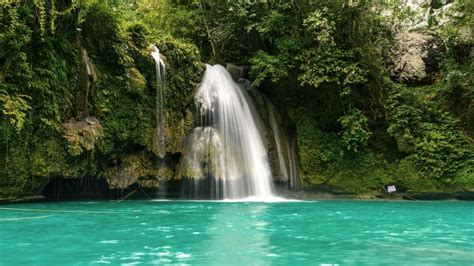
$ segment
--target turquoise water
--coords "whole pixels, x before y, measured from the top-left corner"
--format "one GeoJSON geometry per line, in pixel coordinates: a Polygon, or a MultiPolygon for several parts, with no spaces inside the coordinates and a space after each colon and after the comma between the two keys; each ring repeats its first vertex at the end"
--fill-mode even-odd
{"type": "Polygon", "coordinates": [[[327,264],[352,265],[448,265],[474,265],[474,202],[425,202],[339,201],[264,203],[195,202],[165,201],[131,201],[117,202],[101,201],[97,202],[77,202],[0,205],[0,265],[30,264],[43,265],[135,264],[252,265],[323,265],[327,264]]]}

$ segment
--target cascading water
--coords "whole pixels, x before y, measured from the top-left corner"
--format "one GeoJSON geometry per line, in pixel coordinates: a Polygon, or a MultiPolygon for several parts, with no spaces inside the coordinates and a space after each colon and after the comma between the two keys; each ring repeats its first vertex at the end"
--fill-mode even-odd
{"type": "Polygon", "coordinates": [[[286,155],[284,151],[288,150],[286,146],[287,142],[284,133],[282,134],[276,118],[276,112],[274,106],[269,103],[268,104],[269,121],[273,132],[274,137],[277,150],[278,158],[279,162],[279,166],[281,174],[285,177],[289,177],[288,161],[288,158],[284,155],[286,155]]]}
{"type": "Polygon", "coordinates": [[[289,181],[290,187],[295,190],[300,189],[300,180],[298,170],[298,166],[296,152],[296,144],[294,140],[287,131],[282,126],[278,121],[279,119],[281,122],[281,117],[278,113],[274,105],[270,101],[269,99],[265,98],[267,103],[269,119],[269,123],[272,130],[276,146],[278,157],[278,161],[279,169],[284,181],[289,181]]]}
{"type": "Polygon", "coordinates": [[[267,200],[272,198],[272,187],[271,172],[266,151],[257,124],[260,120],[254,117],[252,102],[247,94],[232,78],[225,68],[219,65],[208,65],[202,82],[195,95],[195,99],[198,115],[198,126],[189,137],[188,150],[183,156],[180,168],[180,175],[190,178],[194,190],[199,191],[202,185],[209,186],[205,190],[212,198],[239,199],[250,197],[260,200],[267,200]],[[203,183],[203,179],[209,181],[203,183]]]}
{"type": "Polygon", "coordinates": [[[153,51],[151,54],[155,62],[156,68],[157,83],[156,98],[156,126],[155,131],[153,137],[153,152],[161,158],[164,158],[166,151],[166,142],[164,122],[163,107],[163,91],[165,79],[166,70],[164,61],[160,53],[159,49],[155,46],[153,46],[153,51]]]}

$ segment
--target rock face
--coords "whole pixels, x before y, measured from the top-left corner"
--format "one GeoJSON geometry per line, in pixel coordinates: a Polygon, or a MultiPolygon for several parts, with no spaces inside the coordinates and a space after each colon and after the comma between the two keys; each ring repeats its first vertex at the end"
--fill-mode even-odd
{"type": "Polygon", "coordinates": [[[292,190],[300,190],[301,184],[299,173],[299,165],[297,153],[296,139],[296,135],[291,129],[289,118],[284,110],[279,110],[271,101],[268,97],[258,90],[250,90],[250,94],[254,100],[256,108],[262,119],[263,128],[261,130],[268,154],[274,181],[281,184],[285,184],[292,190]]]}
{"type": "Polygon", "coordinates": [[[186,144],[186,148],[176,172],[177,178],[184,177],[195,179],[201,179],[210,176],[213,172],[213,177],[217,179],[224,178],[223,167],[224,162],[220,161],[217,155],[222,153],[223,147],[222,141],[216,130],[212,127],[196,127],[189,137],[186,144]]]}
{"type": "MultiPolygon", "coordinates": [[[[441,57],[445,50],[444,44],[438,34],[438,30],[453,19],[464,15],[456,11],[455,4],[448,0],[437,1],[421,0],[406,0],[401,2],[399,8],[409,11],[410,15],[402,21],[397,21],[391,27],[394,32],[395,40],[388,53],[387,60],[387,69],[392,78],[396,81],[410,85],[418,85],[431,84],[437,79],[441,57]]],[[[393,16],[395,11],[388,9],[380,11],[385,16],[393,16]]]]}
{"type": "Polygon", "coordinates": [[[152,150],[154,154],[163,159],[166,154],[166,142],[167,144],[166,137],[166,130],[165,126],[162,124],[154,128],[152,142],[152,150]]]}
{"type": "Polygon", "coordinates": [[[167,154],[175,154],[182,153],[185,149],[186,139],[188,135],[193,127],[194,123],[194,114],[190,109],[186,109],[185,113],[182,118],[177,118],[167,111],[165,111],[164,118],[164,124],[162,130],[154,130],[150,149],[153,153],[161,158],[162,157],[167,154]],[[158,143],[163,139],[167,141],[163,144],[158,143]],[[166,136],[164,138],[160,137],[159,134],[163,134],[166,136]]]}
{"type": "Polygon", "coordinates": [[[138,154],[131,154],[127,155],[121,159],[121,163],[119,165],[105,171],[104,175],[110,188],[113,189],[124,189],[134,184],[137,184],[144,188],[158,188],[162,182],[167,181],[172,179],[174,173],[173,166],[166,162],[161,162],[158,166],[153,158],[145,153],[140,153],[138,154]]]}
{"type": "Polygon", "coordinates": [[[228,72],[229,72],[234,80],[237,81],[240,79],[248,78],[247,77],[248,67],[246,66],[238,66],[234,64],[229,63],[225,65],[228,72]]]}
{"type": "Polygon", "coordinates": [[[85,151],[90,151],[94,149],[96,141],[101,137],[103,133],[103,129],[98,119],[94,117],[88,117],[83,120],[77,121],[73,119],[63,124],[64,137],[68,143],[68,151],[71,155],[76,156],[81,155],[85,151]]]}
{"type": "Polygon", "coordinates": [[[431,83],[436,79],[436,75],[439,69],[439,63],[444,50],[442,41],[435,35],[427,33],[404,31],[396,35],[397,42],[393,47],[388,70],[392,78],[402,83],[415,85],[431,83]]]}

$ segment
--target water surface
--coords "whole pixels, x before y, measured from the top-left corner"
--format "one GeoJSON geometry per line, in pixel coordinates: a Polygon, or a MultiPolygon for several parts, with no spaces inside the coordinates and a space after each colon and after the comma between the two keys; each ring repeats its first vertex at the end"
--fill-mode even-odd
{"type": "Polygon", "coordinates": [[[367,265],[374,264],[401,265],[470,265],[474,264],[474,204],[469,202],[413,202],[351,201],[287,202],[262,203],[250,202],[194,202],[172,201],[101,201],[95,202],[34,203],[30,204],[0,205],[0,265],[30,264],[43,265],[138,264],[249,265],[305,265],[350,264],[367,265]]]}

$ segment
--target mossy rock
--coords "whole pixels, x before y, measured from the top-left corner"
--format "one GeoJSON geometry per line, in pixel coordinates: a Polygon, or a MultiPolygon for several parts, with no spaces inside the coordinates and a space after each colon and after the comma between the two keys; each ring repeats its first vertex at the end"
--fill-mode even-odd
{"type": "Polygon", "coordinates": [[[155,161],[153,160],[155,157],[147,153],[143,152],[142,153],[128,154],[124,156],[119,164],[106,170],[103,174],[107,181],[110,189],[124,189],[134,184],[138,184],[148,188],[159,187],[160,183],[171,180],[174,176],[174,170],[170,165],[163,163],[157,167],[155,161]]]}
{"type": "Polygon", "coordinates": [[[96,143],[103,135],[103,129],[98,119],[94,117],[88,117],[84,120],[76,121],[72,120],[62,125],[64,133],[64,137],[67,141],[68,145],[67,144],[68,153],[73,156],[77,156],[81,155],[85,151],[90,151],[94,149],[96,143]]]}
{"type": "Polygon", "coordinates": [[[138,94],[142,94],[144,91],[146,87],[146,78],[140,73],[138,69],[134,68],[130,68],[125,72],[127,72],[128,80],[128,88],[130,92],[134,92],[138,94]]]}

